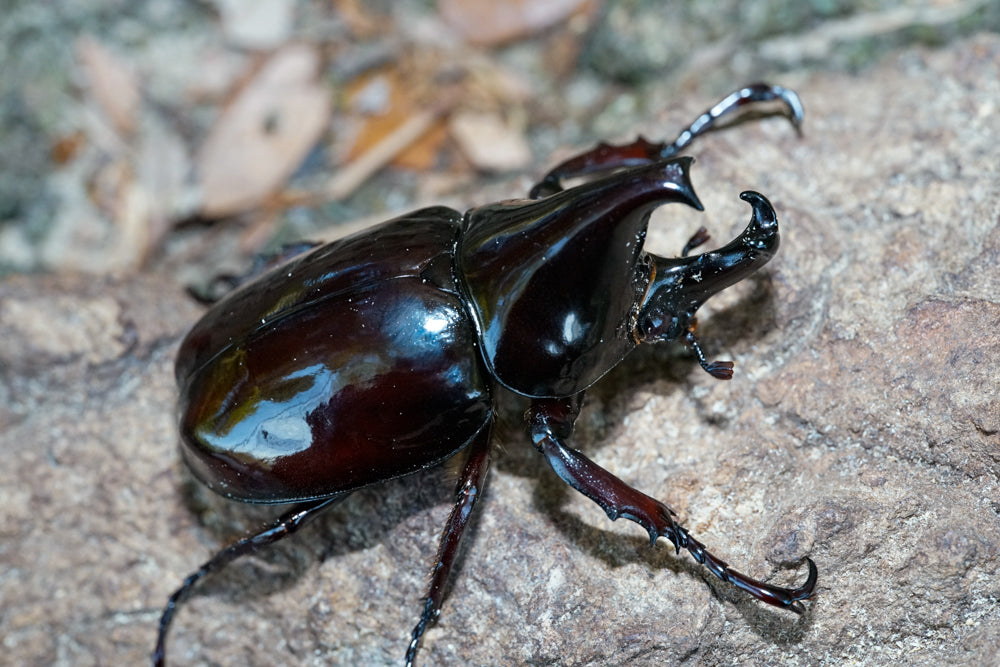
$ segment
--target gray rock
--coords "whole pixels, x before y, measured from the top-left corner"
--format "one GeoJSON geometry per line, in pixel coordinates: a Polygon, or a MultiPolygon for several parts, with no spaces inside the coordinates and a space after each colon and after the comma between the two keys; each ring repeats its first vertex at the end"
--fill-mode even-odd
{"type": "MultiPolygon", "coordinates": [[[[702,316],[702,340],[714,357],[736,359],[736,378],[716,383],[676,350],[640,350],[592,392],[574,439],[579,448],[635,486],[670,503],[693,534],[740,571],[786,585],[802,579],[801,557],[812,556],[820,570],[819,593],[803,617],[762,606],[662,543],[652,550],[642,530],[626,522],[609,523],[599,508],[561,484],[524,439],[515,409],[500,422],[501,452],[439,623],[427,633],[419,658],[426,665],[900,664],[921,665],[984,663],[1000,652],[1000,494],[1000,305],[996,297],[1000,251],[1000,79],[1000,36],[960,41],[941,51],[909,50],[860,75],[824,74],[793,83],[808,107],[805,137],[799,140],[780,119],[744,125],[699,141],[693,176],[708,213],[664,212],[691,227],[704,221],[720,243],[740,229],[750,213],[736,194],[749,187],[770,195],[783,226],[783,248],[762,275],[721,295],[702,316]]],[[[5,660],[21,664],[141,664],[152,649],[160,607],[185,575],[220,547],[278,512],[224,502],[192,482],[177,460],[172,359],[178,341],[199,312],[171,281],[153,276],[127,280],[13,277],[0,284],[0,626],[5,660]]],[[[216,576],[181,610],[168,648],[174,664],[267,665],[396,664],[405,650],[454,483],[446,471],[431,471],[357,493],[299,535],[216,576]]],[[[665,135],[704,105],[669,111],[665,135]]]]}

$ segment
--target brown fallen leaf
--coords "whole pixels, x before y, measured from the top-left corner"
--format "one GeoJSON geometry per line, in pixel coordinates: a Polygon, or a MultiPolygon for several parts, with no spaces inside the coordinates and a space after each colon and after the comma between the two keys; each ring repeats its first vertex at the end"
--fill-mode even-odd
{"type": "Polygon", "coordinates": [[[422,171],[431,169],[447,136],[446,124],[435,115],[428,124],[413,123],[412,119],[430,106],[423,102],[415,91],[414,74],[410,79],[393,66],[382,71],[361,77],[349,87],[348,97],[354,105],[365,106],[363,99],[374,86],[378,88],[380,97],[385,98],[374,113],[368,113],[346,158],[347,162],[353,162],[365,156],[391,136],[397,136],[401,128],[412,128],[419,125],[423,128],[412,136],[406,130],[407,143],[398,147],[390,158],[392,166],[422,171]]]}
{"type": "Polygon", "coordinates": [[[425,137],[429,134],[436,134],[435,128],[443,122],[441,117],[448,107],[427,109],[411,113],[409,117],[400,124],[395,126],[376,143],[369,146],[366,151],[339,169],[331,180],[326,190],[326,197],[331,200],[341,200],[346,198],[377,171],[387,164],[396,162],[399,157],[411,151],[415,145],[421,150],[420,144],[425,142],[425,137]]]}
{"type": "Polygon", "coordinates": [[[576,12],[591,4],[591,0],[511,0],[507,2],[497,2],[493,0],[439,0],[438,9],[444,20],[468,42],[483,45],[496,45],[530,36],[565,20],[576,12]]]}
{"type": "Polygon", "coordinates": [[[526,167],[531,161],[531,150],[522,132],[508,124],[499,114],[468,111],[457,111],[449,118],[449,129],[453,138],[466,158],[478,169],[484,171],[508,171],[526,167]]]}
{"type": "Polygon", "coordinates": [[[346,23],[356,38],[369,39],[385,31],[389,22],[382,17],[376,14],[369,8],[365,7],[363,2],[359,0],[333,0],[333,4],[340,19],[346,23]]]}
{"type": "Polygon", "coordinates": [[[196,160],[202,192],[201,214],[210,218],[236,214],[254,207],[282,186],[326,129],[331,110],[329,91],[317,81],[321,59],[315,48],[301,44],[286,47],[275,53],[226,109],[202,144],[196,160]]]}
{"type": "Polygon", "coordinates": [[[136,126],[141,100],[141,93],[135,73],[113,53],[91,37],[86,36],[79,39],[76,44],[77,59],[83,71],[88,87],[87,91],[118,133],[124,135],[132,134],[136,126]]]}

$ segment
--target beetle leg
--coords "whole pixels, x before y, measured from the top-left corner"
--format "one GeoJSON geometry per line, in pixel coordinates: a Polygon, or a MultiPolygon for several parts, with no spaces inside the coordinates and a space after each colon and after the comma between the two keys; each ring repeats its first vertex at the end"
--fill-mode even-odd
{"type": "Polygon", "coordinates": [[[490,449],[491,427],[486,425],[467,449],[468,455],[457,487],[455,504],[441,536],[438,551],[421,617],[414,629],[405,659],[406,667],[412,667],[419,641],[427,626],[438,618],[448,577],[458,551],[461,538],[467,526],[477,500],[481,497],[490,464],[490,449]]]}
{"type": "Polygon", "coordinates": [[[658,159],[669,158],[691,143],[694,138],[718,127],[718,121],[747,105],[778,100],[784,105],[783,114],[787,116],[797,132],[801,132],[801,125],[804,115],[803,107],[800,99],[795,92],[780,86],[763,83],[755,83],[733,92],[702,114],[670,144],[663,146],[658,159]]]}
{"type": "Polygon", "coordinates": [[[730,361],[708,361],[696,337],[692,328],[685,333],[684,338],[684,342],[693,350],[700,365],[704,370],[717,379],[726,380],[730,380],[733,376],[734,362],[730,361]]]}
{"type": "Polygon", "coordinates": [[[252,266],[246,274],[219,274],[213,277],[207,284],[198,286],[188,286],[187,291],[192,298],[201,303],[208,305],[215,303],[232,291],[246,283],[250,282],[269,270],[321,245],[317,242],[302,242],[283,245],[275,254],[257,256],[252,266]]]}
{"type": "Polygon", "coordinates": [[[681,253],[681,257],[687,257],[693,249],[697,248],[709,240],[711,236],[706,227],[701,226],[690,238],[683,248],[681,253]]]}
{"type": "Polygon", "coordinates": [[[728,116],[747,105],[779,100],[784,106],[783,111],[798,132],[803,118],[803,109],[800,99],[795,92],[780,86],[757,82],[733,92],[702,114],[670,143],[653,143],[640,136],[633,143],[622,145],[613,145],[602,142],[592,149],[562,162],[545,175],[541,181],[532,188],[528,197],[535,199],[550,195],[562,190],[562,180],[603,171],[642,165],[672,157],[689,144],[697,137],[717,127],[720,119],[728,116]]]}
{"type": "Polygon", "coordinates": [[[330,506],[347,497],[346,494],[300,504],[279,518],[268,528],[256,534],[244,538],[219,552],[206,562],[196,571],[186,578],[180,588],[171,595],[165,607],[160,620],[156,647],[152,657],[153,664],[157,667],[162,667],[165,663],[165,644],[170,625],[179,605],[188,595],[197,582],[209,574],[220,569],[239,557],[256,552],[260,548],[277,542],[291,535],[330,506]]]}
{"type": "Polygon", "coordinates": [[[678,553],[683,545],[678,538],[680,529],[675,522],[673,510],[664,504],[631,488],[621,480],[591,461],[578,451],[566,447],[563,441],[569,437],[581,406],[583,393],[568,398],[552,399],[534,399],[526,415],[529,431],[534,445],[547,459],[554,471],[568,484],[598,504],[612,521],[625,518],[635,522],[648,531],[653,546],[660,536],[670,539],[678,553]]]}
{"type": "Polygon", "coordinates": [[[620,517],[632,520],[647,530],[653,543],[661,536],[670,540],[678,551],[683,547],[701,564],[722,581],[729,582],[762,601],[801,614],[805,609],[801,602],[814,594],[818,575],[817,569],[812,560],[807,558],[809,573],[804,585],[794,589],[779,587],[756,580],[732,569],[723,561],[711,553],[674,520],[672,510],[661,502],[633,488],[577,451],[565,445],[580,407],[582,394],[567,399],[535,399],[526,416],[533,443],[546,458],[555,472],[571,486],[598,504],[613,521],[620,517]]]}

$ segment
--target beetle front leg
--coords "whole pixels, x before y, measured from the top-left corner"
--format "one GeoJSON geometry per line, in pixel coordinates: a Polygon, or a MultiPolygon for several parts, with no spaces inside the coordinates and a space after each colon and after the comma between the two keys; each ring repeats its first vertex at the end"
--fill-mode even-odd
{"type": "Polygon", "coordinates": [[[682,544],[677,540],[681,530],[674,520],[675,513],[666,505],[631,488],[621,480],[591,461],[581,453],[566,446],[563,441],[570,436],[582,403],[583,393],[564,399],[534,399],[526,415],[533,444],[544,455],[556,474],[572,487],[598,504],[612,521],[623,518],[633,521],[648,531],[652,545],[660,536],[670,539],[679,554],[682,544]]]}
{"type": "Polygon", "coordinates": [[[490,463],[491,427],[486,425],[467,449],[468,455],[457,487],[455,504],[441,536],[438,551],[421,617],[414,629],[405,659],[406,667],[412,667],[419,641],[427,626],[439,617],[445,586],[459,548],[461,538],[467,526],[474,507],[482,494],[490,463]]]}
{"type": "Polygon", "coordinates": [[[672,157],[689,144],[697,137],[717,127],[720,120],[748,105],[778,100],[784,107],[783,111],[798,132],[801,125],[804,111],[800,99],[794,91],[775,85],[755,83],[735,91],[703,113],[670,143],[652,143],[641,136],[632,143],[623,145],[613,145],[602,142],[592,149],[562,162],[545,175],[541,181],[532,188],[528,197],[537,199],[563,190],[562,180],[620,168],[638,166],[672,157]]]}
{"type": "Polygon", "coordinates": [[[564,441],[570,434],[582,401],[582,394],[567,399],[535,399],[526,415],[531,436],[536,448],[544,455],[555,472],[571,486],[598,504],[612,520],[626,518],[645,528],[654,544],[658,537],[667,537],[678,551],[683,548],[718,578],[732,584],[764,602],[802,614],[805,609],[801,602],[814,594],[819,573],[813,561],[807,558],[809,573],[805,584],[794,589],[775,586],[756,580],[732,569],[723,561],[711,553],[674,520],[674,512],[663,503],[633,488],[577,451],[567,446],[564,441]]]}
{"type": "Polygon", "coordinates": [[[280,517],[268,528],[256,534],[244,538],[216,554],[185,579],[180,588],[171,595],[165,607],[159,623],[157,643],[151,659],[155,667],[162,667],[165,663],[165,643],[171,623],[180,603],[187,597],[194,586],[204,577],[228,564],[239,557],[253,553],[262,547],[275,543],[293,534],[330,506],[347,497],[346,494],[298,505],[293,509],[280,517]]]}

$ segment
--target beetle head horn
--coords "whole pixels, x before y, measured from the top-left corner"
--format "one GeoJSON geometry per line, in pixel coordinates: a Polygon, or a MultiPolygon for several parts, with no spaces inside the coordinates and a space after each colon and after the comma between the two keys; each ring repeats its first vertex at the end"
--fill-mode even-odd
{"type": "Polygon", "coordinates": [[[740,235],[724,247],[695,256],[670,259],[651,255],[656,270],[640,309],[635,328],[636,339],[642,342],[655,342],[675,340],[687,337],[693,326],[695,311],[711,296],[744,279],[767,263],[776,252],[779,244],[778,224],[773,207],[763,195],[753,191],[745,191],[739,196],[753,208],[750,223],[740,235]]]}

